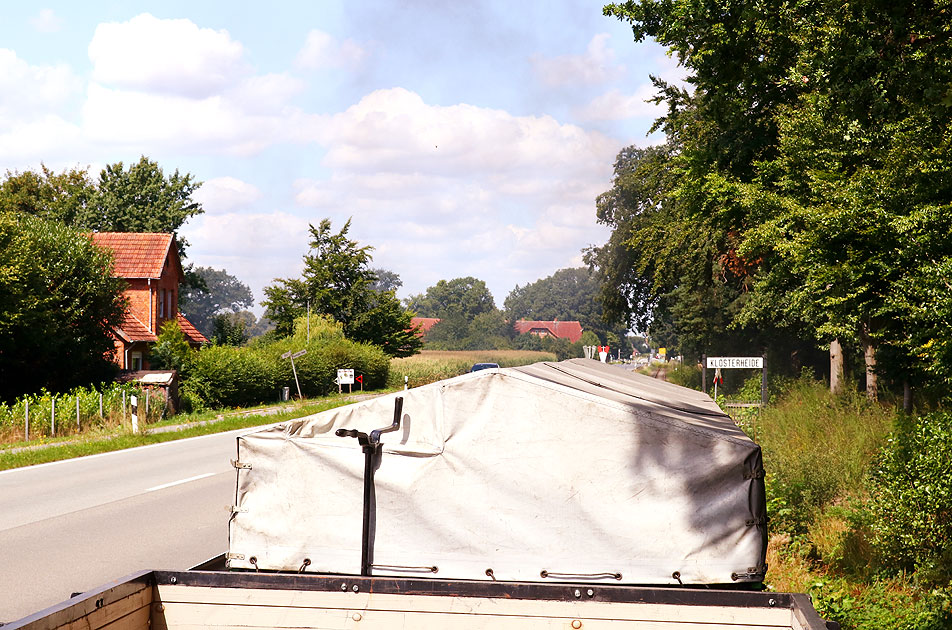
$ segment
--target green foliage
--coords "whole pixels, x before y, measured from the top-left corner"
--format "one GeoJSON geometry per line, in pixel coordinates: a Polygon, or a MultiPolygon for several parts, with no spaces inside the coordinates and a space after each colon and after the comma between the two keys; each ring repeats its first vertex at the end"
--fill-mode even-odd
{"type": "Polygon", "coordinates": [[[892,426],[892,414],[855,393],[835,398],[822,384],[806,376],[790,383],[780,399],[765,410],[758,420],[754,433],[763,450],[772,530],[803,536],[824,508],[838,498],[852,494],[863,495],[866,484],[866,475],[879,448],[892,426]]]}
{"type": "Polygon", "coordinates": [[[484,281],[471,277],[441,280],[435,285],[428,288],[425,293],[412,296],[407,300],[407,307],[419,316],[445,319],[459,317],[469,324],[477,315],[495,310],[494,300],[484,281]]]}
{"type": "MultiPolygon", "coordinates": [[[[20,397],[8,404],[0,402],[0,442],[21,442],[28,436],[31,441],[54,436],[72,435],[81,432],[96,431],[105,427],[122,427],[131,428],[129,401],[131,395],[144,395],[135,384],[110,383],[99,388],[79,387],[56,395],[44,389],[35,394],[20,397]],[[79,421],[77,422],[77,397],[79,401],[79,421]],[[100,415],[100,393],[102,397],[102,414],[100,415]],[[29,425],[27,433],[27,418],[29,425]]],[[[146,418],[144,401],[139,414],[143,423],[154,422],[161,418],[165,411],[165,399],[161,393],[155,392],[146,418]]]]}
{"type": "Polygon", "coordinates": [[[6,177],[0,185],[0,212],[8,211],[35,215],[45,219],[73,225],[88,212],[89,207],[94,203],[96,189],[86,170],[70,169],[57,174],[42,164],[39,171],[7,172],[6,177]]]}
{"type": "Polygon", "coordinates": [[[111,277],[111,255],[91,243],[90,239],[61,224],[25,214],[2,213],[0,217],[0,400],[10,400],[20,395],[44,388],[58,392],[83,384],[108,380],[116,368],[109,358],[114,346],[108,330],[120,323],[125,304],[122,294],[123,281],[111,277]]]}
{"type": "Polygon", "coordinates": [[[188,363],[193,352],[178,322],[174,320],[168,320],[162,324],[156,343],[150,350],[149,359],[151,369],[166,370],[173,369],[181,372],[188,363]]]}
{"type": "Polygon", "coordinates": [[[214,316],[212,319],[212,328],[211,335],[208,337],[213,344],[221,345],[240,346],[247,342],[249,338],[246,327],[246,322],[235,313],[223,313],[214,316]]]}
{"type": "MultiPolygon", "coordinates": [[[[203,212],[201,205],[191,197],[201,185],[191,174],[181,175],[178,170],[167,177],[157,162],[142,156],[138,162],[125,168],[122,162],[108,165],[101,171],[94,200],[85,213],[79,216],[74,225],[83,229],[106,232],[176,232],[190,217],[203,212]]],[[[178,238],[179,249],[181,255],[188,243],[178,238]]]]}
{"type": "Polygon", "coordinates": [[[309,307],[313,313],[327,315],[341,323],[348,338],[357,341],[379,345],[391,356],[408,356],[418,351],[423,342],[410,331],[410,315],[400,304],[393,291],[377,291],[378,272],[369,268],[371,246],[362,246],[347,237],[350,225],[349,219],[338,233],[332,233],[330,219],[323,219],[318,227],[310,226],[311,241],[309,253],[304,256],[305,269],[301,278],[277,279],[275,284],[265,288],[266,299],[261,303],[267,307],[266,317],[274,322],[278,336],[292,335],[295,319],[306,315],[309,307]]]}
{"type": "Polygon", "coordinates": [[[390,357],[378,347],[345,339],[342,325],[325,316],[311,316],[309,344],[307,320],[303,317],[295,321],[293,336],[268,343],[261,342],[243,347],[215,346],[204,348],[194,355],[182,395],[196,408],[244,407],[276,400],[279,388],[288,387],[296,394],[296,384],[290,360],[281,358],[282,354],[307,350],[305,354],[293,360],[303,397],[323,396],[337,391],[335,381],[338,369],[350,368],[364,377],[364,389],[376,389],[386,386],[390,357]]]}
{"type": "Polygon", "coordinates": [[[952,414],[943,412],[915,418],[903,418],[885,446],[872,478],[872,501],[874,544],[888,567],[898,570],[914,571],[924,584],[952,586],[952,457],[952,414]]]}
{"type": "Polygon", "coordinates": [[[590,251],[587,260],[598,268],[603,285],[602,300],[608,313],[651,322],[668,322],[683,352],[714,351],[718,340],[761,342],[787,336],[811,344],[835,339],[879,350],[879,373],[913,384],[952,381],[952,366],[940,341],[949,335],[948,269],[952,256],[952,181],[949,177],[952,67],[952,40],[946,36],[948,4],[740,2],[698,3],[693,0],[632,0],[605,6],[604,13],[630,23],[637,41],[649,37],[669,48],[686,71],[690,90],[656,80],[657,97],[669,110],[655,125],[666,133],[668,146],[649,149],[627,149],[619,155],[612,190],[598,198],[598,218],[614,230],[608,245],[590,251]]]}
{"type": "Polygon", "coordinates": [[[947,630],[952,622],[952,592],[939,590],[922,593],[913,592],[899,583],[887,581],[878,581],[861,590],[844,578],[827,578],[817,580],[812,584],[809,593],[817,610],[826,619],[840,623],[843,630],[947,630]]]}
{"type": "Polygon", "coordinates": [[[180,293],[180,309],[194,326],[208,338],[214,337],[215,316],[229,312],[236,313],[254,305],[253,295],[249,287],[223,269],[219,270],[208,267],[196,267],[192,271],[201,281],[200,286],[186,286],[180,293]]]}

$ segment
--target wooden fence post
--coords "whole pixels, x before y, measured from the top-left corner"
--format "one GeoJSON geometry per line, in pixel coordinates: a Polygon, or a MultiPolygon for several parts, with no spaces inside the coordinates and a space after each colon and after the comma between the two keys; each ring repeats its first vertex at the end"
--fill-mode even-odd
{"type": "Polygon", "coordinates": [[[55,436],[55,397],[51,397],[51,436],[55,436]]]}
{"type": "Polygon", "coordinates": [[[25,403],[25,441],[29,441],[29,398],[26,398],[25,403]]]}

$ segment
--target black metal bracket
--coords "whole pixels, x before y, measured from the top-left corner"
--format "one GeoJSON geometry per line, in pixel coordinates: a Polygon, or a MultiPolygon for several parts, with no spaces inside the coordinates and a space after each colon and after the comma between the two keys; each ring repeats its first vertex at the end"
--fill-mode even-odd
{"type": "Polygon", "coordinates": [[[349,437],[356,438],[365,456],[365,464],[363,482],[363,510],[361,572],[361,576],[371,576],[373,569],[371,535],[371,518],[373,514],[374,490],[374,476],[376,460],[382,450],[380,439],[381,434],[398,430],[401,423],[403,403],[403,397],[397,397],[395,401],[393,422],[390,426],[374,430],[369,434],[351,429],[337,429],[334,434],[339,437],[349,437]]]}

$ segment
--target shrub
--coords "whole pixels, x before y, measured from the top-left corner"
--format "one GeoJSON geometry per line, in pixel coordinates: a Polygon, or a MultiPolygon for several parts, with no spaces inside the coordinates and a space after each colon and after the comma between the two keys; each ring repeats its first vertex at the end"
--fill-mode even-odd
{"type": "Polygon", "coordinates": [[[887,566],[902,570],[916,570],[920,580],[930,584],[950,584],[952,580],[952,459],[948,456],[952,448],[952,414],[945,412],[914,418],[903,418],[883,449],[877,466],[872,476],[871,501],[873,520],[874,544],[887,566]]]}
{"type": "Polygon", "coordinates": [[[276,364],[262,353],[248,349],[225,346],[212,346],[204,348],[195,354],[190,367],[188,380],[183,387],[184,393],[191,406],[216,408],[234,406],[249,406],[276,399],[276,364]]]}

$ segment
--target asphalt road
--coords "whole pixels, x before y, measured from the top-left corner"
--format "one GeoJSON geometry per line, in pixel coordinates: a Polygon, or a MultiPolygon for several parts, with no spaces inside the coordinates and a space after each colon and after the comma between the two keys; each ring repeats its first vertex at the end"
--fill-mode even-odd
{"type": "Polygon", "coordinates": [[[228,507],[234,502],[235,474],[230,462],[236,455],[236,436],[249,430],[235,431],[0,472],[0,622],[10,622],[67,599],[73,593],[93,588],[142,569],[186,569],[227,550],[228,507]]]}

